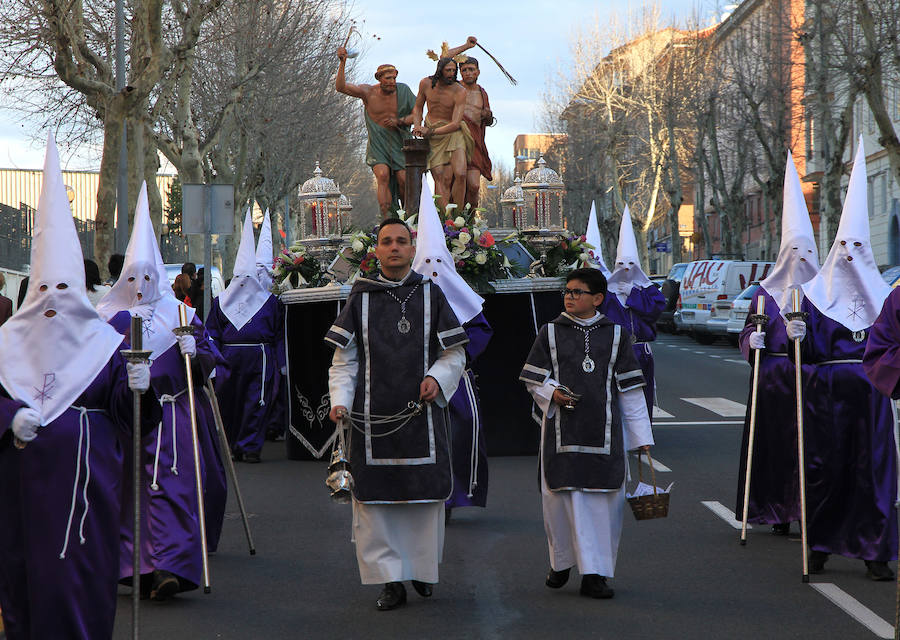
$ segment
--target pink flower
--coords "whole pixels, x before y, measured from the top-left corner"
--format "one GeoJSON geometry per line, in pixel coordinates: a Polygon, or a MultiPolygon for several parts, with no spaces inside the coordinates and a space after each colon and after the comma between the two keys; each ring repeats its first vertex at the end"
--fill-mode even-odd
{"type": "Polygon", "coordinates": [[[468,227],[463,227],[460,231],[462,232],[469,233],[469,231],[468,227]]]}
{"type": "Polygon", "coordinates": [[[482,247],[487,248],[494,246],[495,240],[491,234],[487,230],[480,235],[478,240],[478,244],[482,247]]]}
{"type": "Polygon", "coordinates": [[[460,260],[456,262],[456,266],[459,268],[463,267],[465,266],[465,262],[462,260],[460,260]]]}

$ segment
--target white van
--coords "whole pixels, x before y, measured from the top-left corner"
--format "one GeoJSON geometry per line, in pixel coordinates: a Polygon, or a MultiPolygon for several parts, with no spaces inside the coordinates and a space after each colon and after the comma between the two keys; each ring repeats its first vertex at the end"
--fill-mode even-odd
{"type": "Polygon", "coordinates": [[[732,300],[753,282],[764,279],[775,263],[760,261],[711,260],[701,260],[689,263],[685,270],[680,289],[679,316],[679,329],[690,332],[699,342],[710,342],[717,335],[727,335],[727,326],[732,300]]]}

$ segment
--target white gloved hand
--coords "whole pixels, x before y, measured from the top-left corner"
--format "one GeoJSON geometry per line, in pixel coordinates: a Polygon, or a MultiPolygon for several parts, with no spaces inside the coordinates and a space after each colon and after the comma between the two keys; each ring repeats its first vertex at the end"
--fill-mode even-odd
{"type": "Polygon", "coordinates": [[[749,344],[750,348],[760,350],[765,348],[765,342],[766,332],[754,331],[749,335],[749,344]]]}
{"type": "Polygon", "coordinates": [[[807,331],[806,323],[801,320],[789,320],[786,325],[786,333],[789,339],[802,341],[805,338],[807,331]]]}
{"type": "Polygon", "coordinates": [[[150,371],[150,365],[147,363],[127,363],[126,366],[128,374],[128,382],[129,388],[133,391],[144,392],[149,389],[151,376],[150,371]]]}
{"type": "Polygon", "coordinates": [[[196,340],[194,336],[186,334],[177,337],[177,341],[182,355],[187,355],[193,358],[196,356],[196,340]]]}
{"type": "Polygon", "coordinates": [[[287,368],[286,366],[282,366],[280,369],[280,374],[283,376],[285,376],[287,372],[287,368]]]}
{"type": "Polygon", "coordinates": [[[36,410],[26,407],[18,410],[14,416],[11,424],[11,428],[16,438],[23,442],[30,442],[36,438],[38,429],[40,426],[40,417],[36,410]]]}

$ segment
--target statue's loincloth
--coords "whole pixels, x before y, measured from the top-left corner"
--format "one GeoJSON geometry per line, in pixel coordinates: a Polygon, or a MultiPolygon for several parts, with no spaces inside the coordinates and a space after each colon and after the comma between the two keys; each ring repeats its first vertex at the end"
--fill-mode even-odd
{"type": "MultiPolygon", "coordinates": [[[[467,163],[471,159],[474,146],[474,141],[467,125],[463,120],[460,124],[460,129],[452,133],[432,136],[429,140],[430,146],[427,162],[427,169],[449,164],[453,152],[461,148],[465,149],[467,163]]],[[[449,123],[446,121],[431,123],[426,117],[425,126],[436,129],[449,123]]]]}
{"type": "Polygon", "coordinates": [[[468,160],[468,170],[477,169],[482,176],[488,181],[492,181],[492,165],[485,141],[485,127],[464,117],[464,122],[468,124],[469,131],[473,138],[473,151],[468,160]]]}

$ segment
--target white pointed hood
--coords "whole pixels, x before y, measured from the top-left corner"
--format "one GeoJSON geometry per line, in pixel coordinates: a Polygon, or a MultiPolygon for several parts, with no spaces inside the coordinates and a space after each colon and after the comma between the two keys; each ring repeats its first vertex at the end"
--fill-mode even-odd
{"type": "Polygon", "coordinates": [[[881,311],[883,302],[892,290],[882,279],[877,267],[871,247],[868,211],[865,154],[861,135],[853,166],[839,225],[834,243],[819,273],[810,281],[803,285],[804,294],[824,315],[853,331],[860,331],[871,326],[881,311]]]}
{"type": "Polygon", "coordinates": [[[416,251],[412,266],[413,269],[439,286],[445,295],[460,323],[465,323],[480,313],[484,301],[456,271],[455,263],[446,245],[446,237],[428,184],[423,175],[416,241],[416,251]]]}
{"type": "Polygon", "coordinates": [[[256,254],[251,213],[249,209],[245,216],[240,242],[234,266],[232,279],[225,291],[220,294],[219,299],[221,309],[231,323],[238,331],[251,320],[266,302],[271,294],[260,282],[257,277],[256,254]]]}
{"type": "MultiPolygon", "coordinates": [[[[127,248],[120,277],[99,303],[97,307],[98,314],[107,322],[122,310],[128,310],[132,316],[140,316],[143,320],[143,349],[151,351],[151,362],[177,342],[173,329],[181,325],[177,308],[182,305],[175,297],[166,272],[150,217],[146,183],[144,181],[137,201],[132,231],[127,248]]],[[[186,306],[188,323],[193,319],[196,310],[186,306]]]]}
{"type": "Polygon", "coordinates": [[[652,283],[641,268],[639,254],[629,208],[626,204],[622,217],[619,235],[616,259],[612,275],[608,278],[609,292],[614,293],[623,305],[634,287],[645,288],[652,285],[652,283]]]}
{"type": "Polygon", "coordinates": [[[589,218],[585,235],[586,242],[594,246],[594,249],[590,250],[596,264],[592,265],[599,269],[607,279],[612,275],[604,260],[602,252],[602,241],[597,220],[595,204],[592,200],[589,218]]]}
{"type": "Polygon", "coordinates": [[[31,253],[31,272],[28,290],[21,308],[0,329],[0,383],[13,399],[26,403],[40,414],[42,426],[50,423],[72,405],[109,361],[116,350],[122,348],[123,337],[99,317],[87,297],[83,257],[61,173],[56,145],[52,135],[48,137],[40,197],[34,220],[31,253]]]}
{"type": "Polygon", "coordinates": [[[783,201],[781,243],[775,266],[768,277],[759,284],[776,302],[783,317],[792,310],[791,290],[811,280],[819,271],[819,262],[815,236],[809,216],[795,164],[789,150],[786,165],[783,189],[783,201]]]}
{"type": "Polygon", "coordinates": [[[260,232],[259,238],[257,242],[255,256],[256,257],[257,277],[260,283],[266,290],[270,290],[273,282],[271,271],[274,259],[271,221],[268,208],[266,209],[262,226],[260,232]]]}

